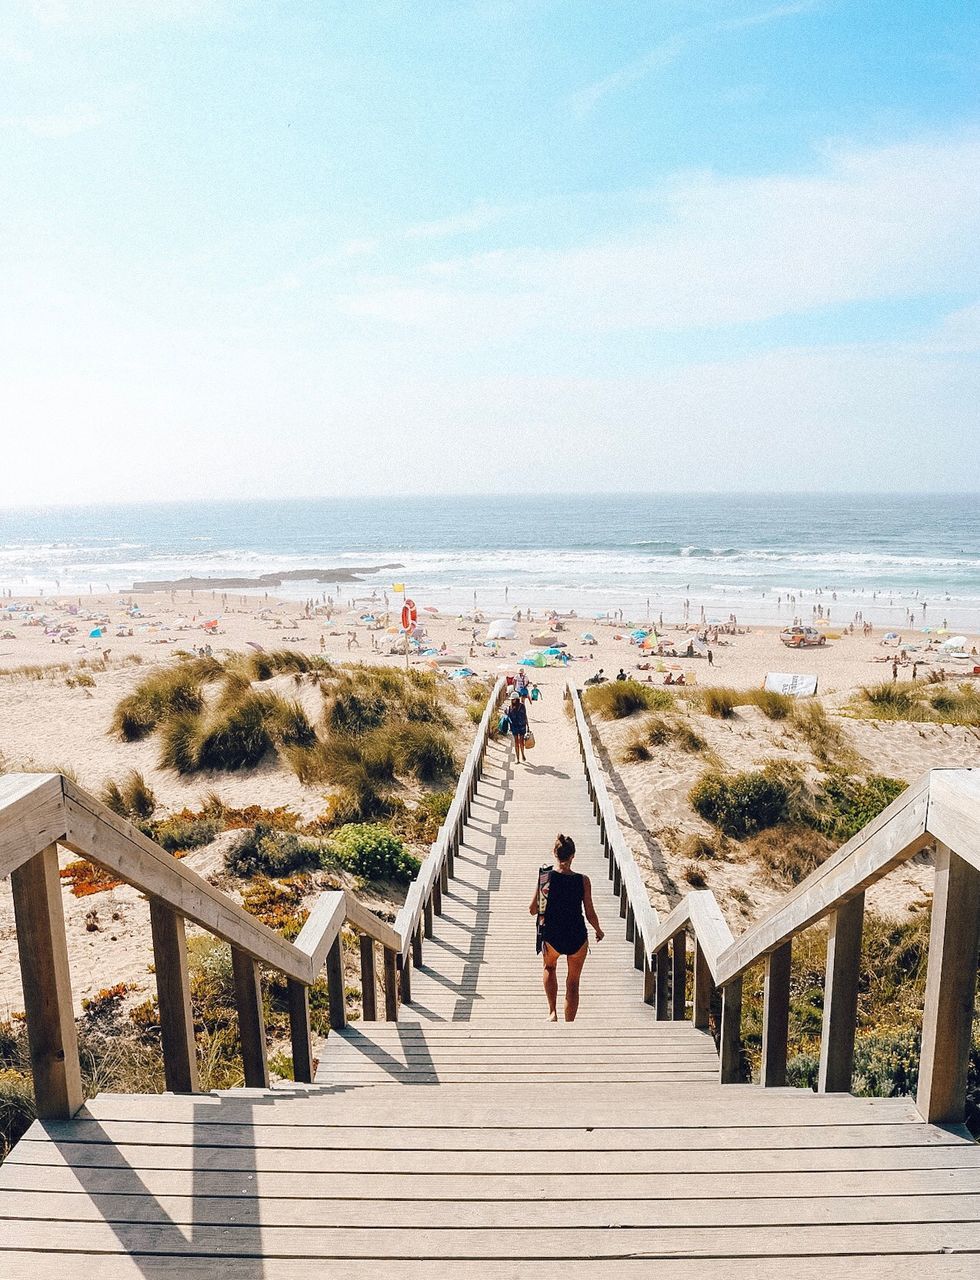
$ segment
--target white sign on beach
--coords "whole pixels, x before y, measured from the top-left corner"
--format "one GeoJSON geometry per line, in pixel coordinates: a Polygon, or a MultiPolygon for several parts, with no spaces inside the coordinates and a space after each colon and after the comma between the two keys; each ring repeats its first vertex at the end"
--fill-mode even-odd
{"type": "Polygon", "coordinates": [[[815,694],[817,690],[818,677],[814,675],[779,673],[767,673],[764,685],[764,690],[792,696],[810,696],[815,694]]]}

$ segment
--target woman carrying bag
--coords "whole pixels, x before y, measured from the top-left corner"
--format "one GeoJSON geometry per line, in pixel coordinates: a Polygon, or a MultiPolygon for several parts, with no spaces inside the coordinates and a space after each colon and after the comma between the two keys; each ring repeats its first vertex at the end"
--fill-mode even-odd
{"type": "Polygon", "coordinates": [[[549,1008],[549,1021],[557,1021],[557,966],[560,956],[565,955],[567,962],[564,1015],[566,1022],[574,1021],[578,1010],[580,978],[588,952],[588,937],[586,921],[593,926],[597,943],[604,937],[593,903],[589,877],[571,871],[571,863],[575,853],[574,840],[559,833],[554,846],[555,867],[540,867],[537,887],[530,905],[530,913],[537,916],[537,951],[542,954],[544,967],[543,980],[549,1008]]]}
{"type": "Polygon", "coordinates": [[[516,763],[526,763],[525,750],[525,741],[528,731],[528,723],[527,712],[523,703],[520,698],[515,696],[508,707],[507,714],[510,724],[510,730],[514,739],[516,763]]]}

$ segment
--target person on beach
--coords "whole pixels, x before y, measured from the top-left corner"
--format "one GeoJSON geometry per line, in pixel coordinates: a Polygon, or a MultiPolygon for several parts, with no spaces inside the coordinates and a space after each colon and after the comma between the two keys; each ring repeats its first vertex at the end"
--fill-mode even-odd
{"type": "Polygon", "coordinates": [[[515,748],[516,763],[526,763],[525,748],[525,742],[528,726],[527,712],[524,703],[520,697],[515,695],[512,699],[507,711],[507,716],[510,723],[510,731],[513,736],[515,748]]]}
{"type": "Polygon", "coordinates": [[[578,1010],[580,979],[588,951],[588,936],[586,921],[594,928],[597,943],[605,937],[593,904],[590,877],[571,871],[571,864],[575,854],[575,844],[571,838],[559,833],[553,851],[556,866],[540,868],[537,886],[530,905],[530,913],[538,917],[537,948],[543,959],[543,983],[549,1009],[549,1021],[557,1022],[557,1003],[558,989],[557,966],[560,956],[565,955],[567,962],[564,1016],[566,1022],[574,1021],[578,1010]]]}
{"type": "Polygon", "coordinates": [[[526,676],[523,671],[519,671],[516,678],[515,685],[515,693],[522,701],[528,698],[530,694],[526,676]]]}

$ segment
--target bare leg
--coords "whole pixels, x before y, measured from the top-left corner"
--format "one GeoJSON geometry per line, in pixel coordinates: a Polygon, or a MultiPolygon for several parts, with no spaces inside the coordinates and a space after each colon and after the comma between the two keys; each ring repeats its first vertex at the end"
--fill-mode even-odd
{"type": "Polygon", "coordinates": [[[542,955],[544,964],[543,975],[543,984],[549,1008],[549,1019],[557,1022],[557,1006],[558,984],[556,969],[558,958],[558,954],[548,943],[544,943],[542,955]]]}
{"type": "Polygon", "coordinates": [[[580,977],[588,952],[588,941],[577,952],[567,957],[568,967],[566,980],[565,999],[565,1022],[574,1022],[578,1010],[580,977]]]}

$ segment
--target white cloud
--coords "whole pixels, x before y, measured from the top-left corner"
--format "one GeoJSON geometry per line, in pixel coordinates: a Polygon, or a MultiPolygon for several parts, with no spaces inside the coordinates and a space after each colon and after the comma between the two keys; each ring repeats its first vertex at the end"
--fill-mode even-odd
{"type": "Polygon", "coordinates": [[[581,119],[588,115],[602,100],[611,94],[641,81],[653,72],[661,70],[674,63],[691,48],[705,43],[722,34],[762,26],[810,12],[819,7],[821,0],[797,0],[738,17],[708,23],[681,31],[663,41],[638,58],[570,95],[568,101],[574,115],[581,119]]]}
{"type": "Polygon", "coordinates": [[[0,116],[0,128],[22,132],[38,138],[51,139],[66,139],[99,127],[106,121],[103,113],[91,105],[81,104],[61,112],[48,114],[25,114],[0,116]]]}
{"type": "MultiPolygon", "coordinates": [[[[827,149],[810,172],[752,178],[729,178],[710,173],[679,175],[651,194],[650,212],[660,218],[605,239],[564,249],[523,248],[437,260],[397,276],[366,278],[339,302],[349,312],[419,329],[432,328],[456,339],[497,337],[504,340],[537,326],[563,331],[630,330],[676,331],[740,325],[861,301],[910,298],[980,284],[980,261],[975,248],[980,229],[980,137],[967,135],[875,149],[827,149]]],[[[561,208],[552,208],[549,218],[561,222],[561,208]]]]}
{"type": "Polygon", "coordinates": [[[405,240],[419,240],[445,238],[477,232],[497,223],[508,211],[500,207],[482,204],[478,204],[471,210],[444,218],[420,223],[409,227],[403,233],[405,240]]]}

